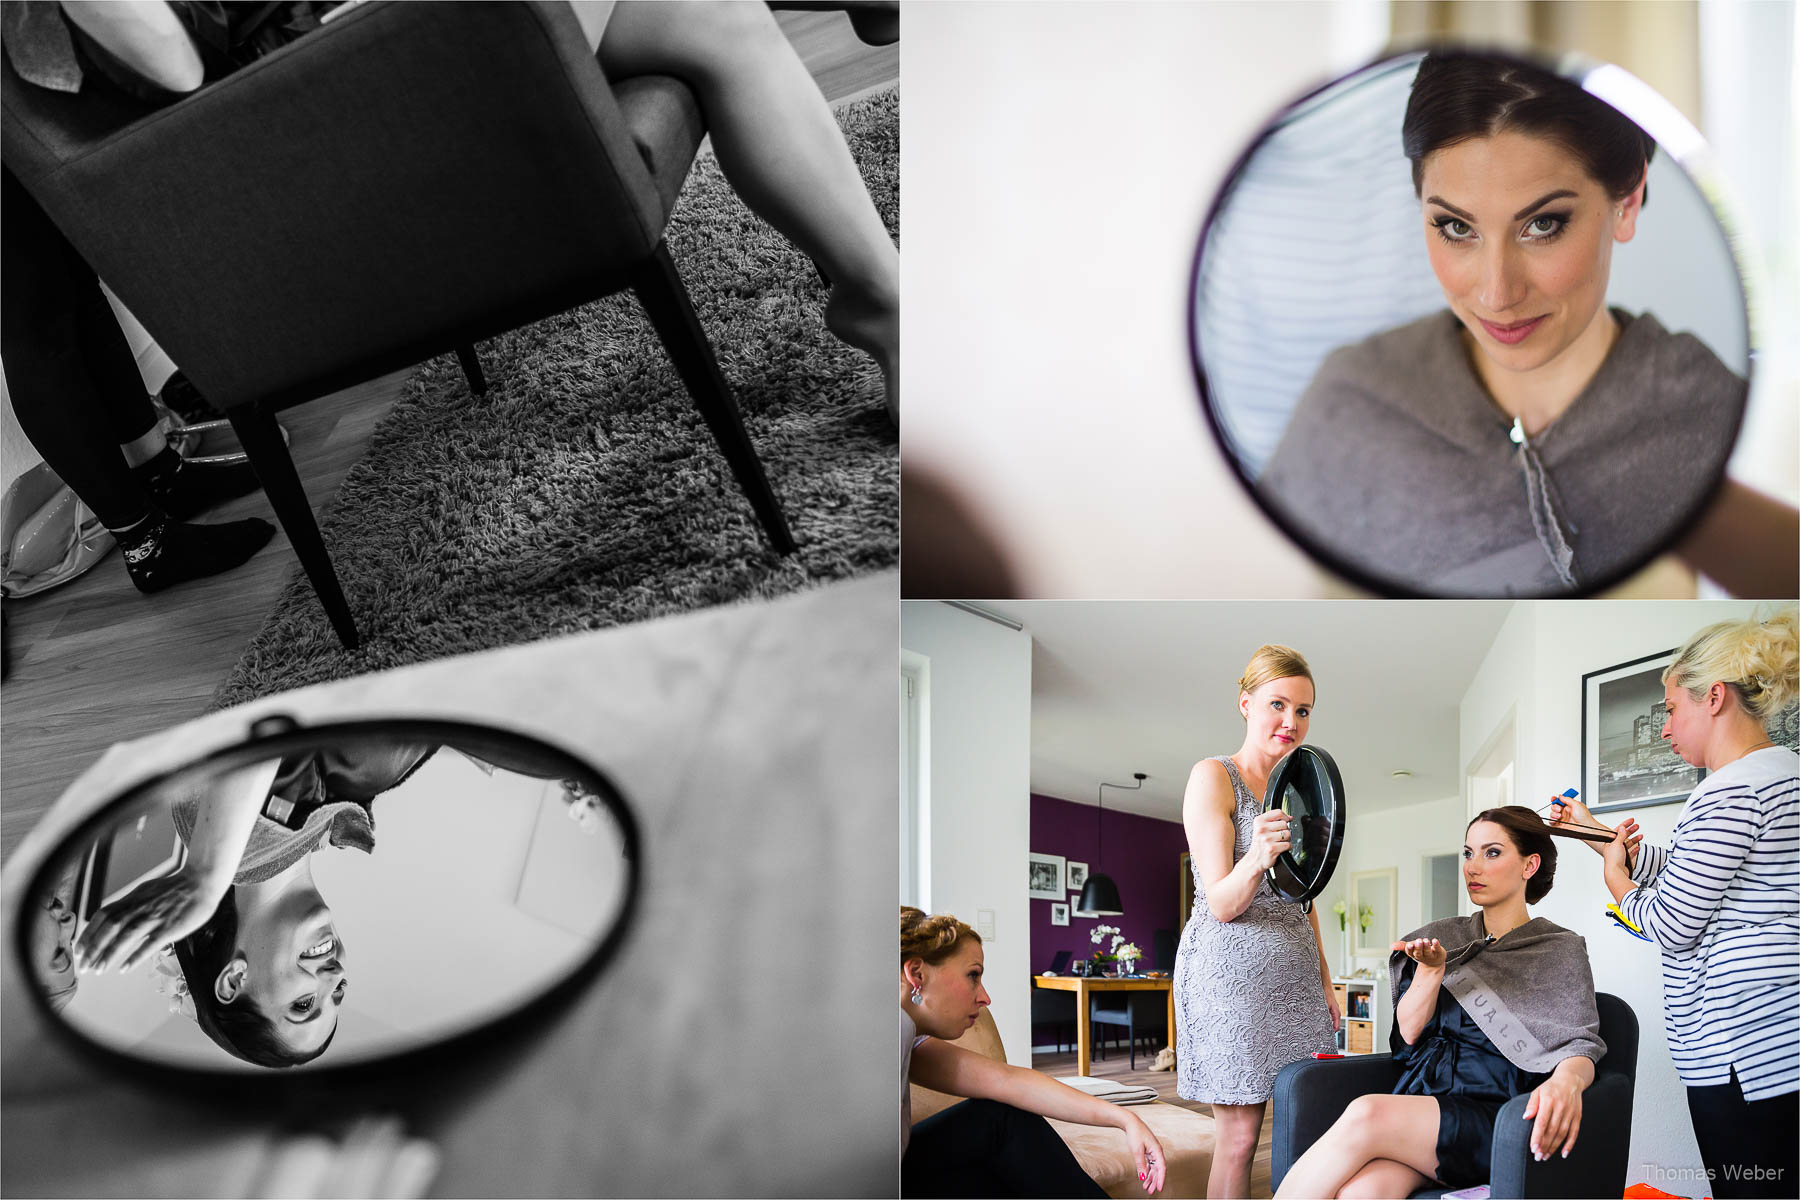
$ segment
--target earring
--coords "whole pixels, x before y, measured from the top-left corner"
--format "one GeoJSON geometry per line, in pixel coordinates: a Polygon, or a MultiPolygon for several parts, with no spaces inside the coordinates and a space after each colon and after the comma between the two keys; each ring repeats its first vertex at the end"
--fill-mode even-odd
{"type": "Polygon", "coordinates": [[[910,1000],[916,1006],[921,1005],[923,1000],[922,989],[916,986],[911,993],[910,1000]]]}

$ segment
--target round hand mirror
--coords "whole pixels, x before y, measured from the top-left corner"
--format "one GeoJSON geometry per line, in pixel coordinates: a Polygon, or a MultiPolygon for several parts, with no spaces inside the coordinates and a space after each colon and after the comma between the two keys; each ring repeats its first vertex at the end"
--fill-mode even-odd
{"type": "Polygon", "coordinates": [[[1213,204],[1200,240],[1191,293],[1192,352],[1204,409],[1213,433],[1254,501],[1288,534],[1334,571],[1381,593],[1470,596],[1582,594],[1612,585],[1670,546],[1718,489],[1742,419],[1752,355],[1749,320],[1734,249],[1712,198],[1720,191],[1698,132],[1669,103],[1619,68],[1567,60],[1552,67],[1502,54],[1440,49],[1385,58],[1294,102],[1275,117],[1240,158],[1213,204]]]}
{"type": "Polygon", "coordinates": [[[470,1037],[573,991],[609,959],[629,926],[640,874],[637,827],[619,791],[596,769],[533,739],[482,727],[437,721],[390,720],[301,728],[283,717],[257,722],[247,742],[131,789],[61,844],[32,883],[13,941],[52,1023],[100,1053],[162,1068],[248,1074],[278,1068],[312,1071],[356,1066],[470,1037]]]}
{"type": "Polygon", "coordinates": [[[1336,763],[1326,751],[1303,744],[1279,761],[1270,776],[1262,810],[1286,812],[1290,818],[1290,849],[1282,854],[1265,874],[1270,886],[1280,898],[1309,907],[1312,900],[1327,885],[1337,862],[1342,844],[1346,814],[1343,784],[1336,763]]]}

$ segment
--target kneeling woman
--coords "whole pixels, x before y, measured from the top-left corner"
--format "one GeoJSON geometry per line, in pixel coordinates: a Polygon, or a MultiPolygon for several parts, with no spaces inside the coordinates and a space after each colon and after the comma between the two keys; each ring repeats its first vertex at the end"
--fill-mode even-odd
{"type": "Polygon", "coordinates": [[[1525,807],[1511,806],[1481,812],[1466,829],[1462,873],[1477,914],[1432,922],[1393,947],[1389,970],[1397,1002],[1392,1042],[1401,1075],[1393,1094],[1359,1096],[1320,1140],[1302,1155],[1283,1181],[1279,1196],[1402,1197],[1434,1182],[1454,1189],[1488,1182],[1495,1118],[1508,1099],[1530,1092],[1531,1150],[1540,1160],[1572,1150],[1580,1126],[1583,1092],[1594,1080],[1596,1062],[1605,1054],[1585,944],[1578,935],[1526,912],[1551,889],[1557,852],[1540,816],[1525,807]],[[1494,1040],[1494,1030],[1516,1022],[1528,1036],[1494,1040]]]}
{"type": "Polygon", "coordinates": [[[985,964],[980,936],[970,927],[948,915],[928,916],[917,908],[900,908],[901,1099],[902,1196],[1105,1196],[1105,1192],[1085,1173],[1045,1117],[1121,1130],[1131,1148],[1146,1192],[1160,1191],[1166,1170],[1162,1148],[1142,1119],[1128,1109],[1091,1097],[1037,1072],[993,1060],[951,1043],[974,1025],[990,999],[981,982],[985,964]],[[909,1081],[939,1091],[970,1098],[911,1126],[909,1081]]]}

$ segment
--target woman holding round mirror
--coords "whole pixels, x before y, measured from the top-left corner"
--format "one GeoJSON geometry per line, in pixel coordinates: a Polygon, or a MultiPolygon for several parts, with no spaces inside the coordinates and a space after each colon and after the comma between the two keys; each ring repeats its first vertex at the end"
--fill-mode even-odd
{"type": "Polygon", "coordinates": [[[907,1196],[1106,1196],[1044,1117],[1121,1130],[1132,1150],[1141,1187],[1151,1195],[1161,1190],[1166,1174],[1166,1155],[1145,1121],[1128,1108],[1086,1095],[1049,1077],[953,1044],[974,1026],[991,1001],[981,981],[985,967],[981,935],[955,917],[902,906],[900,913],[900,1074],[901,1194],[907,1196]],[[911,1083],[968,1099],[911,1124],[911,1083]]]}
{"type": "Polygon", "coordinates": [[[1595,1064],[1605,1053],[1586,945],[1579,936],[1527,911],[1552,888],[1558,852],[1542,818],[1520,805],[1482,811],[1467,827],[1462,854],[1465,887],[1476,914],[1434,921],[1393,944],[1389,970],[1397,1005],[1391,1038],[1401,1075],[1391,1094],[1359,1095],[1325,1134],[1303,1153],[1283,1179],[1279,1197],[1402,1197],[1437,1183],[1455,1189],[1488,1182],[1496,1117],[1509,1099],[1530,1093],[1524,1116],[1533,1122],[1530,1145],[1537,1159],[1570,1154],[1580,1130],[1583,1094],[1595,1078],[1595,1064]],[[1494,1037],[1518,1024],[1531,1038],[1494,1037]]]}
{"type": "MultiPolygon", "coordinates": [[[[1800,1171],[1794,1132],[1800,1121],[1800,951],[1800,755],[1770,739],[1769,729],[1795,702],[1800,682],[1800,622],[1791,608],[1770,620],[1725,621],[1690,637],[1664,672],[1666,715],[1661,736],[1684,761],[1709,772],[1689,797],[1674,827],[1669,848],[1641,845],[1635,820],[1623,820],[1612,843],[1589,843],[1603,857],[1605,885],[1625,917],[1661,948],[1666,1032],[1671,1056],[1687,1091],[1691,1120],[1715,1196],[1792,1196],[1800,1171]]],[[[1597,824],[1580,802],[1556,797],[1558,823],[1597,824]]]]}
{"type": "Polygon", "coordinates": [[[1467,594],[1534,594],[1576,590],[1616,577],[1642,560],[1711,492],[1727,458],[1748,389],[1700,339],[1606,303],[1614,249],[1633,241],[1647,204],[1646,176],[1657,146],[1637,124],[1575,83],[1509,58],[1454,51],[1428,54],[1413,81],[1402,128],[1429,263],[1447,303],[1444,310],[1332,352],[1307,389],[1257,486],[1264,496],[1325,546],[1376,575],[1427,590],[1467,594]]]}
{"type": "Polygon", "coordinates": [[[1194,876],[1194,905],[1179,945],[1174,982],[1177,1031],[1177,1091],[1182,1097],[1211,1104],[1217,1136],[1206,1195],[1216,1198],[1248,1196],[1250,1172],[1274,1078],[1282,1066],[1334,1048],[1334,1031],[1341,1023],[1315,913],[1279,899],[1266,880],[1268,870],[1291,846],[1291,818],[1279,809],[1262,813],[1262,798],[1277,763],[1305,740],[1316,693],[1309,666],[1297,650],[1266,644],[1256,651],[1239,680],[1238,708],[1245,723],[1244,741],[1235,754],[1202,760],[1191,771],[1182,811],[1194,876]]]}

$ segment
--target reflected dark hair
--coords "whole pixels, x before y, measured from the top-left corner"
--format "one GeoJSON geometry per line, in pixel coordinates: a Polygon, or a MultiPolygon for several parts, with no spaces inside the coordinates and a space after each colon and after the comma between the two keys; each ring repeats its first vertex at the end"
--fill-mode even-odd
{"type": "Polygon", "coordinates": [[[335,1037],[335,1029],[318,1049],[309,1053],[297,1053],[278,1038],[271,1021],[246,998],[242,1004],[221,1004],[214,991],[214,983],[236,952],[238,918],[233,889],[229,889],[203,928],[175,943],[174,950],[195,1009],[197,1023],[211,1040],[235,1057],[259,1066],[280,1069],[304,1064],[321,1055],[335,1037]]]}
{"type": "Polygon", "coordinates": [[[1540,867],[1525,883],[1525,898],[1528,904],[1536,904],[1550,891],[1553,884],[1557,858],[1556,846],[1540,814],[1525,806],[1510,805],[1484,810],[1476,815],[1465,829],[1465,834],[1475,823],[1484,821],[1499,825],[1522,856],[1537,855],[1540,859],[1540,867]]]}
{"type": "Polygon", "coordinates": [[[1569,80],[1513,59],[1453,50],[1430,53],[1423,59],[1414,80],[1403,123],[1403,147],[1411,165],[1415,194],[1420,190],[1424,159],[1436,151],[1468,140],[1509,131],[1533,135],[1556,142],[1579,160],[1587,174],[1601,184],[1614,201],[1629,195],[1644,178],[1656,148],[1654,140],[1629,118],[1569,80]]]}

